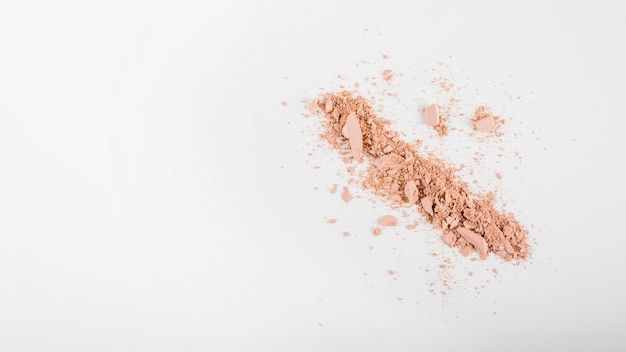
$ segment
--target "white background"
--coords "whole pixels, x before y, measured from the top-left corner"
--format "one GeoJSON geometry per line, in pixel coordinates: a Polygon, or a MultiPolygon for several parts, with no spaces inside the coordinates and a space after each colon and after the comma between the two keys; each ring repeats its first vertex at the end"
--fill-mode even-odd
{"type": "MultiPolygon", "coordinates": [[[[2,1],[0,7],[0,351],[363,351],[512,350],[606,351],[626,349],[624,178],[625,10],[619,1],[430,2],[244,1],[213,2],[153,1],[2,1]],[[305,103],[323,89],[337,88],[337,74],[358,82],[371,73],[354,68],[361,59],[387,66],[417,79],[444,60],[464,74],[469,86],[483,79],[502,82],[509,91],[527,98],[527,106],[509,110],[509,132],[517,131],[525,162],[504,177],[500,194],[531,228],[533,259],[518,267],[495,258],[474,262],[445,247],[428,225],[409,232],[402,227],[374,239],[368,232],[378,216],[389,211],[381,202],[374,209],[364,196],[348,204],[326,190],[342,180],[345,168],[334,151],[317,147],[317,122],[301,117],[305,103]],[[446,277],[455,285],[444,295],[429,292],[431,282],[437,288],[446,277]],[[438,269],[442,255],[452,261],[450,272],[438,269]],[[325,221],[331,216],[339,219],[334,226],[325,221]],[[382,53],[391,57],[381,64],[382,53]]],[[[417,122],[414,127],[426,141],[436,137],[417,122]]],[[[498,92],[480,98],[497,103],[498,92]]],[[[402,104],[417,113],[418,106],[406,100],[402,104]]],[[[400,122],[404,114],[386,116],[400,122]]]]}

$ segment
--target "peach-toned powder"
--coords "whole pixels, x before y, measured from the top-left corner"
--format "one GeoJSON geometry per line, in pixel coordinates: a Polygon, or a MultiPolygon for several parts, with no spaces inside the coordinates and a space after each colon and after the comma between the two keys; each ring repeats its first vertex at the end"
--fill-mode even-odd
{"type": "Polygon", "coordinates": [[[375,227],[373,230],[373,232],[374,236],[378,236],[380,235],[382,230],[381,229],[380,227],[375,227]]]}
{"type": "Polygon", "coordinates": [[[379,219],[379,223],[383,226],[396,226],[397,224],[397,219],[392,215],[384,215],[379,219]]]}
{"type": "Polygon", "coordinates": [[[387,69],[382,72],[382,76],[385,81],[391,81],[393,79],[394,75],[391,69],[387,69]]]}
{"type": "Polygon", "coordinates": [[[487,133],[496,131],[498,126],[499,120],[499,116],[494,116],[488,107],[484,106],[477,107],[477,109],[473,118],[474,128],[479,131],[487,133]]]}
{"type": "Polygon", "coordinates": [[[472,248],[476,250],[483,259],[490,253],[494,253],[508,261],[515,259],[525,259],[529,254],[529,247],[526,241],[527,232],[511,214],[503,213],[495,209],[493,197],[475,195],[471,193],[466,182],[461,181],[452,169],[440,160],[420,156],[413,146],[399,138],[399,134],[389,129],[390,122],[377,116],[368,102],[362,96],[353,96],[349,91],[326,94],[323,100],[316,100],[316,106],[310,110],[324,110],[325,130],[323,137],[336,148],[344,151],[349,141],[341,132],[349,116],[356,116],[362,135],[363,148],[362,155],[372,161],[363,182],[364,187],[398,205],[411,204],[442,232],[444,242],[450,246],[458,248],[463,255],[468,255],[472,248]]]}
{"type": "Polygon", "coordinates": [[[343,192],[341,196],[344,201],[346,202],[350,202],[352,199],[353,198],[349,191],[347,187],[344,186],[343,188],[343,192]]]}
{"type": "Polygon", "coordinates": [[[424,108],[424,117],[426,124],[432,127],[433,127],[439,124],[439,115],[438,108],[436,104],[432,104],[424,108]]]}

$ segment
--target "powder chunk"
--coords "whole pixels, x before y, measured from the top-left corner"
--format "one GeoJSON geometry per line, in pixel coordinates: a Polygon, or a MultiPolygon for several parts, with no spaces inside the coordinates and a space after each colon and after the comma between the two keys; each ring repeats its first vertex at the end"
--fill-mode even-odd
{"type": "Polygon", "coordinates": [[[344,186],[343,188],[342,199],[346,202],[350,202],[353,198],[350,193],[347,187],[344,186]]]}
{"type": "Polygon", "coordinates": [[[439,116],[438,108],[436,104],[431,104],[424,109],[424,115],[426,124],[433,127],[439,124],[440,121],[439,116]]]}
{"type": "Polygon", "coordinates": [[[485,117],[475,122],[474,125],[476,129],[482,132],[492,132],[496,130],[496,126],[493,117],[489,116],[490,117],[485,117]]]}
{"type": "Polygon", "coordinates": [[[413,180],[409,180],[405,186],[404,191],[409,203],[413,204],[416,203],[419,198],[419,193],[418,189],[413,180]]]}
{"type": "Polygon", "coordinates": [[[426,212],[432,216],[434,215],[433,210],[433,197],[424,197],[421,199],[421,203],[423,208],[426,212]]]}
{"type": "Polygon", "coordinates": [[[460,226],[457,230],[462,237],[474,246],[479,253],[481,258],[487,256],[488,247],[487,243],[483,237],[477,234],[470,230],[460,226]]]}
{"type": "Polygon", "coordinates": [[[496,116],[494,116],[490,109],[486,106],[479,106],[475,112],[473,120],[474,122],[474,128],[479,131],[488,133],[493,132],[497,129],[497,121],[500,119],[496,116]]]}
{"type": "Polygon", "coordinates": [[[349,141],[353,158],[359,161],[363,150],[363,137],[358,118],[354,112],[351,112],[348,116],[344,125],[342,131],[343,136],[347,138],[349,141]]]}
{"type": "Polygon", "coordinates": [[[397,219],[392,215],[384,215],[386,216],[382,216],[379,220],[379,223],[383,226],[396,226],[397,224],[397,219]]]}
{"type": "Polygon", "coordinates": [[[381,228],[379,227],[375,227],[373,230],[374,237],[375,236],[379,236],[381,233],[381,228]]]}

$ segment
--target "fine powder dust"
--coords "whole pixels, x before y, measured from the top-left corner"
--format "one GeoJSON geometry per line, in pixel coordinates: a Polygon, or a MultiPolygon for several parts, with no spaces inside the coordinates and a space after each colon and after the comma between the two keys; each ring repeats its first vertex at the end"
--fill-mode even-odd
{"type": "Polygon", "coordinates": [[[465,257],[475,249],[483,260],[490,253],[494,253],[507,261],[525,259],[529,254],[529,247],[526,242],[527,232],[512,215],[499,212],[494,207],[493,197],[475,195],[470,192],[468,185],[457,177],[453,169],[447,166],[440,160],[420,156],[414,147],[399,138],[398,133],[389,129],[390,121],[376,116],[368,102],[362,96],[353,96],[348,90],[343,92],[326,94],[322,99],[314,99],[309,106],[311,112],[325,117],[325,131],[322,136],[333,146],[338,149],[351,148],[353,158],[358,162],[365,160],[372,161],[362,182],[365,188],[399,206],[413,205],[435,226],[443,231],[443,240],[448,246],[458,248],[465,257]],[[362,142],[357,141],[356,130],[361,133],[362,142]]]}

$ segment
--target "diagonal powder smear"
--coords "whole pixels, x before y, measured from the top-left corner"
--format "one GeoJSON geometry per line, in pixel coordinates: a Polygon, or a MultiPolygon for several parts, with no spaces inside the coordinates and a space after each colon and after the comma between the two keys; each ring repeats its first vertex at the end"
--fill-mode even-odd
{"type": "Polygon", "coordinates": [[[529,247],[526,241],[527,232],[519,223],[512,214],[501,213],[494,208],[492,198],[477,196],[470,192],[467,184],[459,179],[453,170],[438,159],[422,157],[411,145],[400,139],[398,133],[389,129],[390,122],[375,115],[369,103],[362,96],[354,96],[348,91],[327,94],[321,99],[315,99],[310,109],[325,118],[325,131],[322,136],[337,149],[344,149],[348,143],[355,159],[360,160],[361,154],[371,162],[363,181],[364,188],[398,205],[410,205],[423,214],[433,225],[441,230],[443,234],[442,238],[447,245],[458,248],[462,254],[467,255],[473,247],[483,260],[490,253],[494,253],[507,261],[525,259],[529,254],[529,247]]]}

